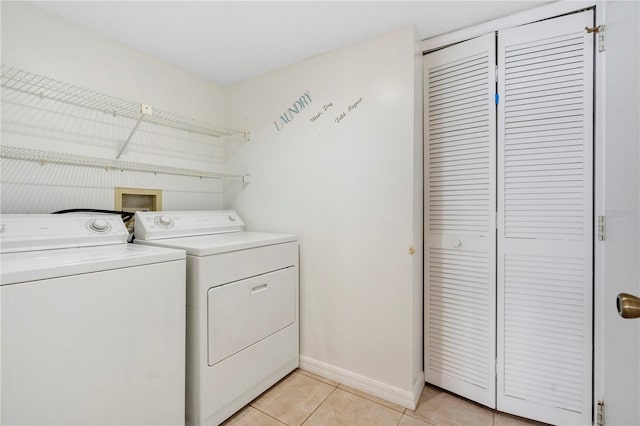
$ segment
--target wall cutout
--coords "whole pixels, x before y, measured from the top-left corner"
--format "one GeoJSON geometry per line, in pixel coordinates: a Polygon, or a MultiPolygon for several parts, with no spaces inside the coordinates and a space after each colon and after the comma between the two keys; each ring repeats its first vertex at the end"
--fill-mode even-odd
{"type": "MultiPolygon", "coordinates": [[[[162,210],[162,190],[158,189],[132,188],[126,188],[116,187],[114,190],[115,199],[114,200],[114,209],[120,211],[126,211],[130,212],[141,211],[157,211],[162,210]]],[[[128,229],[133,229],[134,225],[134,219],[131,219],[127,224],[128,229]]]]}
{"type": "Polygon", "coordinates": [[[287,124],[294,119],[296,115],[306,108],[306,106],[310,104],[312,100],[309,94],[309,90],[308,90],[294,102],[293,102],[292,106],[287,109],[279,118],[280,125],[279,126],[277,120],[273,122],[277,130],[280,131],[287,124]]]}
{"type": "Polygon", "coordinates": [[[116,187],[114,190],[114,206],[115,210],[122,210],[135,212],[139,210],[144,211],[155,211],[162,210],[162,190],[158,189],[134,188],[128,188],[116,187]]]}

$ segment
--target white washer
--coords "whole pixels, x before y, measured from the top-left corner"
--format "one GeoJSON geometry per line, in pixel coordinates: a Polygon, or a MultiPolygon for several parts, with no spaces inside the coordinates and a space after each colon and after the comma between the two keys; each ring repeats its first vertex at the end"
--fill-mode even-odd
{"type": "Polygon", "coordinates": [[[249,232],[244,231],[244,223],[233,210],[222,211],[174,212],[136,212],[135,231],[136,243],[183,249],[187,251],[187,372],[186,413],[187,425],[218,425],[299,365],[298,285],[298,244],[296,235],[249,232]]]}
{"type": "Polygon", "coordinates": [[[0,215],[1,381],[1,424],[6,425],[26,424],[35,425],[173,425],[184,424],[185,336],[185,251],[139,246],[125,243],[128,234],[119,215],[66,214],[62,215],[0,215]]]}

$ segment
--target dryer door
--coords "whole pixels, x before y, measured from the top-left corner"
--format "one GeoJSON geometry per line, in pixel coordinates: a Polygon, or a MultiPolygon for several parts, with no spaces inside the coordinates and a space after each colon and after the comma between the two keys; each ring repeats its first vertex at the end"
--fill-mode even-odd
{"type": "Polygon", "coordinates": [[[208,292],[208,366],[213,365],[265,338],[294,323],[296,316],[296,267],[290,267],[284,269],[212,288],[208,292]]]}

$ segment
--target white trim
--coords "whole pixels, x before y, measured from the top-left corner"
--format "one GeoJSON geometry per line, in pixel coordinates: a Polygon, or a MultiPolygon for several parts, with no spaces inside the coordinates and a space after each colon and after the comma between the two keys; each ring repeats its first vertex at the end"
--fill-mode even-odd
{"type": "Polygon", "coordinates": [[[425,383],[422,371],[416,380],[412,391],[407,391],[334,366],[305,356],[300,355],[300,368],[338,382],[369,394],[400,405],[406,408],[415,409],[425,383]]]}
{"type": "Polygon", "coordinates": [[[595,6],[599,2],[593,1],[576,1],[564,0],[533,9],[527,10],[505,17],[449,33],[433,37],[422,41],[422,51],[426,52],[483,35],[488,33],[518,26],[576,11],[595,6]]]}
{"type": "MultiPolygon", "coordinates": [[[[595,131],[594,138],[595,149],[594,172],[594,235],[597,235],[598,227],[597,217],[605,214],[606,205],[605,182],[605,150],[606,110],[604,101],[606,88],[606,52],[595,52],[594,109],[595,113],[594,120],[595,131]]],[[[594,240],[594,247],[594,355],[593,363],[594,373],[593,406],[593,418],[597,420],[597,401],[605,399],[604,378],[605,363],[604,354],[604,347],[605,337],[604,333],[605,289],[604,275],[605,269],[605,242],[594,240]]],[[[597,1],[595,20],[597,26],[606,24],[606,1],[597,1]]]]}
{"type": "Polygon", "coordinates": [[[413,404],[411,407],[405,407],[414,410],[417,406],[423,390],[424,389],[426,384],[424,374],[424,372],[420,372],[419,376],[414,383],[413,396],[414,399],[413,404]]]}

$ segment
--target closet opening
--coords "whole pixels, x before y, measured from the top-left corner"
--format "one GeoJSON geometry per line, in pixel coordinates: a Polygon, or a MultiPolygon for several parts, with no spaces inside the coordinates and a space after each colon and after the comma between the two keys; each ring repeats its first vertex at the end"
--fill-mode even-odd
{"type": "Polygon", "coordinates": [[[584,28],[593,26],[595,12],[591,9],[487,34],[424,55],[425,231],[425,375],[428,382],[497,410],[549,423],[590,424],[592,419],[593,365],[593,314],[594,116],[593,112],[594,36],[584,28]]]}

